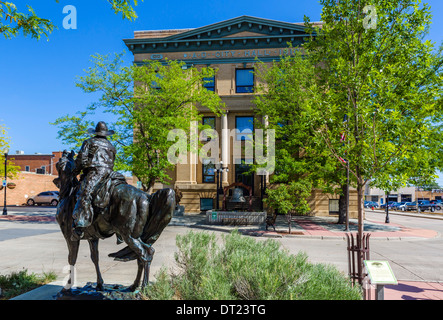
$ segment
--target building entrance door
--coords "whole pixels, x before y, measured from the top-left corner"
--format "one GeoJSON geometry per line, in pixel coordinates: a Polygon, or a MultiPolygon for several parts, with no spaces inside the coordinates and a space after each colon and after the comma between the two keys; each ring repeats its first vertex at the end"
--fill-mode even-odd
{"type": "MultiPolygon", "coordinates": [[[[254,174],[252,173],[248,173],[248,172],[251,168],[251,164],[246,164],[244,159],[242,159],[240,164],[235,164],[235,182],[240,182],[252,188],[252,194],[254,194],[254,174]]],[[[243,189],[244,196],[249,196],[249,192],[245,189],[243,189]]]]}

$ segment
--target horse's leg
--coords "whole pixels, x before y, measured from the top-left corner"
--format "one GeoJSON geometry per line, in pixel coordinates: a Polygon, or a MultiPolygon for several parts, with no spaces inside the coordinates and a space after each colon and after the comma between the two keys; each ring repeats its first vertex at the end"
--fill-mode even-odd
{"type": "Polygon", "coordinates": [[[147,286],[149,282],[149,280],[150,268],[153,257],[155,251],[154,248],[150,247],[147,252],[148,252],[148,259],[144,266],[144,277],[142,282],[142,286],[143,288],[147,286]]]}
{"type": "Polygon", "coordinates": [[[69,277],[67,283],[64,287],[62,291],[70,291],[75,282],[74,275],[75,275],[74,268],[77,259],[79,246],[80,245],[80,241],[71,241],[69,235],[66,239],[69,253],[68,252],[69,273],[69,277]]]}
{"type": "Polygon", "coordinates": [[[148,258],[148,253],[146,249],[145,250],[144,245],[139,239],[135,239],[128,235],[127,234],[123,235],[120,233],[122,236],[126,244],[135,252],[137,256],[137,260],[138,268],[137,275],[133,285],[130,286],[130,290],[133,291],[137,288],[140,284],[141,275],[145,268],[145,263],[147,262],[148,258]]]}
{"type": "Polygon", "coordinates": [[[91,255],[91,259],[93,262],[96,270],[97,276],[97,285],[96,289],[99,291],[103,291],[103,283],[104,283],[102,278],[99,266],[99,262],[98,239],[94,239],[92,240],[88,240],[90,248],[91,255]]]}
{"type": "Polygon", "coordinates": [[[139,287],[142,273],[143,272],[145,263],[141,258],[137,258],[137,263],[138,267],[137,274],[136,278],[133,284],[129,287],[130,291],[134,291],[139,287]]]}

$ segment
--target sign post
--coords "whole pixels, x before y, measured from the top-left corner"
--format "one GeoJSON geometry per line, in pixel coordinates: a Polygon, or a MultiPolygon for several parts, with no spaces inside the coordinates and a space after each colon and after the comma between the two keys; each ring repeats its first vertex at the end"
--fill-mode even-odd
{"type": "Polygon", "coordinates": [[[387,261],[363,260],[368,273],[370,279],[372,284],[376,284],[376,300],[384,300],[384,285],[389,284],[396,284],[398,283],[392,270],[388,262],[387,261]]]}

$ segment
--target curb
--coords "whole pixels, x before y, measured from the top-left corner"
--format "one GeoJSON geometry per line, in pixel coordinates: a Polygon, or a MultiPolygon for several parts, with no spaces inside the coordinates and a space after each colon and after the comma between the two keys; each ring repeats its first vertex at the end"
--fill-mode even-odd
{"type": "MultiPolygon", "coordinates": [[[[392,215],[397,215],[415,217],[431,219],[434,219],[443,220],[443,212],[441,213],[427,213],[407,212],[403,212],[393,211],[389,211],[389,215],[394,214],[392,215]]],[[[385,211],[376,210],[372,211],[372,210],[368,212],[371,212],[383,214],[387,214],[386,213],[385,211]]]]}
{"type": "Polygon", "coordinates": [[[37,288],[15,297],[8,300],[56,300],[52,297],[54,296],[59,292],[62,290],[63,286],[64,286],[63,281],[57,280],[55,281],[47,284],[37,288]]]}
{"type": "MultiPolygon", "coordinates": [[[[330,240],[346,240],[346,235],[322,235],[300,234],[282,234],[271,232],[266,233],[261,230],[240,230],[240,228],[211,226],[189,223],[191,224],[168,224],[174,226],[186,226],[192,228],[229,233],[234,230],[237,229],[245,236],[269,238],[303,238],[307,239],[330,240]]],[[[372,232],[368,231],[367,233],[371,233],[373,235],[370,240],[385,241],[408,241],[424,240],[431,239],[441,237],[441,234],[439,232],[434,238],[429,238],[413,236],[375,236],[376,232],[372,232]]],[[[356,233],[351,231],[348,233],[356,233]]]]}

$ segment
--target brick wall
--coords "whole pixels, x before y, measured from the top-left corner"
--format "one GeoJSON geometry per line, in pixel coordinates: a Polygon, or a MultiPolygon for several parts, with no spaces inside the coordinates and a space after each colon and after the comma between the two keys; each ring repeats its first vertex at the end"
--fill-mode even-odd
{"type": "MultiPolygon", "coordinates": [[[[58,189],[52,181],[59,175],[37,174],[29,172],[19,172],[17,179],[8,179],[8,183],[12,182],[16,184],[15,189],[6,189],[7,199],[7,205],[15,205],[17,206],[26,204],[27,199],[32,196],[34,196],[41,192],[48,191],[58,191],[58,189]]],[[[4,188],[0,192],[0,207],[3,207],[4,200],[4,188]]],[[[127,177],[127,182],[132,185],[136,187],[136,181],[131,177],[127,177]]]]}
{"type": "Polygon", "coordinates": [[[15,154],[8,155],[8,160],[15,165],[20,167],[19,171],[25,171],[27,165],[29,168],[29,172],[35,173],[37,168],[38,170],[44,166],[45,168],[45,173],[52,174],[57,174],[56,170],[55,165],[61,157],[62,153],[60,150],[56,152],[52,152],[52,154],[35,154],[31,155],[21,154],[15,154]]]}
{"type": "MultiPolygon", "coordinates": [[[[23,172],[19,172],[17,179],[8,179],[8,183],[11,182],[15,183],[16,185],[15,189],[6,189],[7,199],[7,205],[22,205],[26,203],[27,197],[34,196],[41,192],[46,191],[57,191],[58,189],[52,181],[59,176],[53,175],[46,175],[31,173],[23,172]]],[[[4,189],[0,191],[0,206],[3,206],[4,193],[4,189]]]]}

